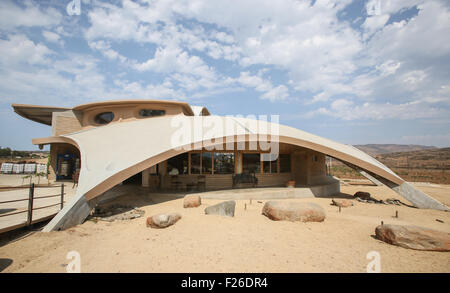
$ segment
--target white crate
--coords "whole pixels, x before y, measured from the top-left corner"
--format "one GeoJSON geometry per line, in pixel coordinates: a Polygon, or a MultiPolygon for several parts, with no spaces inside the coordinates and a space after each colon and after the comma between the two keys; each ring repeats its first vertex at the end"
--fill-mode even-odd
{"type": "Polygon", "coordinates": [[[11,163],[3,163],[1,166],[1,170],[0,172],[6,174],[11,174],[13,170],[13,165],[15,164],[11,163]]]}
{"type": "Polygon", "coordinates": [[[38,164],[36,168],[36,172],[37,174],[42,173],[46,174],[47,170],[47,165],[45,164],[38,164]]]}
{"type": "Polygon", "coordinates": [[[24,172],[24,164],[14,164],[13,167],[13,173],[16,174],[20,174],[24,172]]]}
{"type": "Polygon", "coordinates": [[[24,167],[24,173],[31,174],[36,172],[36,164],[25,164],[24,167]]]}

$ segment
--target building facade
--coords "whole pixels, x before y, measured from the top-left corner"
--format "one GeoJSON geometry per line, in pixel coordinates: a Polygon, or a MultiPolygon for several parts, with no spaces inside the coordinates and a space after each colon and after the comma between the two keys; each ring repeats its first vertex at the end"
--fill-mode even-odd
{"type": "Polygon", "coordinates": [[[294,185],[300,188],[310,188],[314,196],[328,196],[339,192],[339,181],[328,175],[325,160],[327,156],[340,160],[393,189],[419,207],[449,209],[408,184],[391,170],[365,153],[351,146],[342,144],[290,127],[271,122],[245,118],[211,115],[205,107],[191,106],[184,102],[149,100],[118,100],[92,103],[66,108],[13,104],[14,111],[25,118],[51,126],[51,136],[33,139],[33,144],[40,146],[50,145],[51,163],[49,178],[53,180],[68,179],[79,173],[79,183],[76,198],[57,215],[49,225],[49,229],[65,228],[80,222],[85,218],[97,199],[105,192],[118,184],[137,184],[148,187],[150,191],[174,191],[211,190],[250,187],[270,187],[294,185]]]}

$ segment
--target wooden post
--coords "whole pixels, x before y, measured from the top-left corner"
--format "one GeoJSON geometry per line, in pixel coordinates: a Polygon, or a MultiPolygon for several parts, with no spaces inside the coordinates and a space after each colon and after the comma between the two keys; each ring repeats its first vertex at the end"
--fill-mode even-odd
{"type": "Polygon", "coordinates": [[[398,211],[396,211],[395,218],[398,218],[398,211]]]}
{"type": "Polygon", "coordinates": [[[64,201],[64,184],[62,184],[61,187],[61,198],[60,207],[61,211],[63,209],[64,201]]]}
{"type": "Polygon", "coordinates": [[[247,208],[247,204],[245,202],[245,209],[244,207],[245,211],[247,208]]]}
{"type": "Polygon", "coordinates": [[[34,183],[32,183],[30,184],[29,193],[28,212],[27,221],[27,225],[30,226],[32,222],[33,205],[34,193],[34,183]]]}

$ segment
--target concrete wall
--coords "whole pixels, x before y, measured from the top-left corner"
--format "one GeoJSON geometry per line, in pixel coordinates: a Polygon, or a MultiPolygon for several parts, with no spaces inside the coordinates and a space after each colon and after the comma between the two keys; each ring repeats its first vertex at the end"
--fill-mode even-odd
{"type": "Polygon", "coordinates": [[[82,128],[81,119],[82,121],[82,114],[76,111],[68,110],[70,111],[58,112],[53,112],[52,123],[52,136],[59,136],[64,134],[71,133],[81,130],[82,128]]]}

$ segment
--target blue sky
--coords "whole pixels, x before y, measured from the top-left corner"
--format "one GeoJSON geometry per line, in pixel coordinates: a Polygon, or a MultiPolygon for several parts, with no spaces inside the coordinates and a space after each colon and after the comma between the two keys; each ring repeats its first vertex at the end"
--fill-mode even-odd
{"type": "Polygon", "coordinates": [[[1,0],[0,6],[0,146],[18,149],[38,149],[31,144],[31,138],[50,136],[50,128],[24,119],[12,111],[11,103],[18,103],[69,107],[93,101],[119,99],[159,99],[182,100],[194,105],[204,105],[215,115],[266,115],[279,114],[282,123],[347,144],[388,143],[433,145],[443,147],[450,146],[450,2],[442,0],[344,0],[336,1],[262,0],[216,1],[208,0],[120,1],[72,0],[24,1],[1,0]]]}

